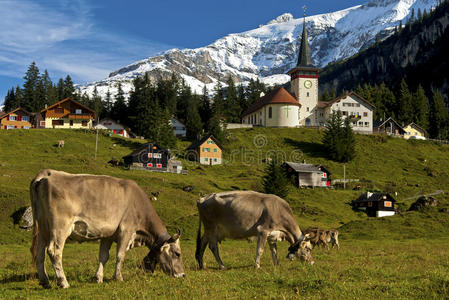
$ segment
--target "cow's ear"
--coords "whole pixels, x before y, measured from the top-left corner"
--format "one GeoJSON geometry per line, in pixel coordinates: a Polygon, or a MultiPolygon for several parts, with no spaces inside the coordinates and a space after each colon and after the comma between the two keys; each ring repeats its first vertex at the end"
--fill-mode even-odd
{"type": "Polygon", "coordinates": [[[181,234],[181,231],[178,227],[177,229],[177,233],[174,234],[171,238],[172,241],[175,242],[180,238],[181,234]]]}
{"type": "Polygon", "coordinates": [[[163,252],[167,252],[168,254],[170,247],[170,245],[166,243],[161,247],[160,251],[161,253],[163,252]]]}
{"type": "Polygon", "coordinates": [[[309,233],[305,235],[303,241],[306,241],[311,239],[311,234],[309,233]]]}

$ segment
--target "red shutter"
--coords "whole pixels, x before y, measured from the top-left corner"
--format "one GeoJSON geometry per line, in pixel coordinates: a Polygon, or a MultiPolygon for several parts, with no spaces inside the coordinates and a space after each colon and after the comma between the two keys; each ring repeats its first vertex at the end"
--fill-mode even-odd
{"type": "Polygon", "coordinates": [[[10,116],[8,114],[7,118],[8,122],[10,120],[10,116]]]}
{"type": "Polygon", "coordinates": [[[18,121],[21,121],[22,119],[22,117],[21,116],[17,116],[18,121]]]}
{"type": "Polygon", "coordinates": [[[157,168],[162,168],[162,164],[157,164],[157,168]]]}
{"type": "Polygon", "coordinates": [[[153,164],[152,163],[148,163],[147,166],[148,167],[153,167],[153,164]]]}

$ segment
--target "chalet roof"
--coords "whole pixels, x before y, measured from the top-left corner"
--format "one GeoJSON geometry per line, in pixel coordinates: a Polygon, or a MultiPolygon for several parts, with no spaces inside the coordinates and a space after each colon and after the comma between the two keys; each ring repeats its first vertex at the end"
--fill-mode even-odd
{"type": "Polygon", "coordinates": [[[387,200],[394,202],[396,201],[390,194],[386,193],[372,193],[368,192],[363,194],[354,202],[364,202],[373,201],[371,202],[387,200]]]}
{"type": "Polygon", "coordinates": [[[320,165],[307,164],[303,163],[285,162],[284,164],[290,167],[297,172],[307,173],[326,172],[330,174],[330,172],[322,166],[320,165]]]}
{"type": "Polygon", "coordinates": [[[0,117],[6,113],[2,111],[1,111],[0,112],[0,117]]]}
{"type": "Polygon", "coordinates": [[[419,131],[424,132],[422,133],[427,134],[427,131],[415,123],[413,122],[411,123],[404,127],[404,128],[410,126],[418,130],[419,131]]]}
{"type": "Polygon", "coordinates": [[[353,95],[359,99],[366,104],[372,107],[373,108],[375,108],[375,106],[359,95],[357,93],[353,92],[349,92],[333,100],[327,102],[323,101],[319,101],[318,106],[322,108],[329,107],[333,105],[333,104],[341,101],[341,100],[350,96],[353,95]]]}
{"type": "Polygon", "coordinates": [[[378,128],[383,126],[388,122],[392,122],[403,131],[404,131],[401,125],[391,117],[387,118],[384,122],[380,123],[378,126],[374,126],[378,128]]]}
{"type": "Polygon", "coordinates": [[[150,147],[154,147],[152,146],[158,147],[156,148],[165,152],[169,153],[169,150],[164,149],[158,145],[153,143],[148,143],[144,144],[140,147],[129,154],[123,157],[123,158],[128,157],[137,156],[135,155],[139,155],[143,152],[141,151],[150,150],[150,147]]]}
{"type": "Polygon", "coordinates": [[[43,109],[41,112],[42,113],[49,110],[50,109],[61,104],[65,102],[70,101],[89,111],[95,114],[95,111],[88,107],[73,99],[69,97],[68,97],[54,104],[49,106],[49,107],[43,109]]]}
{"type": "Polygon", "coordinates": [[[297,100],[286,90],[282,86],[274,90],[266,95],[262,97],[252,104],[242,115],[243,117],[256,111],[269,104],[288,104],[297,106],[301,106],[297,100]]]}
{"type": "Polygon", "coordinates": [[[24,109],[23,109],[19,107],[20,108],[17,108],[7,113],[6,113],[1,114],[0,112],[0,118],[3,118],[11,114],[11,113],[15,113],[19,111],[19,110],[25,113],[26,115],[31,116],[32,114],[24,109]]]}
{"type": "Polygon", "coordinates": [[[222,147],[217,139],[212,135],[207,135],[209,136],[204,136],[203,138],[192,143],[187,149],[188,150],[194,150],[201,146],[207,139],[211,138],[219,148],[223,148],[222,147]]]}

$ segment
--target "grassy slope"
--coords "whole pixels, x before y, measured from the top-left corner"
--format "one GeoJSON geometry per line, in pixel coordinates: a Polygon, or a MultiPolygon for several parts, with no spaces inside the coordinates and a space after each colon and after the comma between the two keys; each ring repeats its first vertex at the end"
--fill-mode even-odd
{"type": "MultiPolygon", "coordinates": [[[[343,178],[343,165],[327,160],[320,145],[321,135],[318,131],[303,129],[250,129],[230,131],[230,141],[225,150],[226,166],[200,167],[196,164],[184,160],[184,167],[190,171],[188,176],[127,170],[108,166],[107,161],[127,154],[142,142],[100,135],[98,157],[94,160],[95,134],[79,131],[56,130],[14,131],[0,131],[0,253],[9,258],[0,263],[0,279],[6,283],[4,291],[12,295],[19,295],[11,289],[18,287],[25,291],[31,282],[23,282],[25,275],[33,272],[27,258],[30,233],[19,230],[12,225],[10,215],[17,209],[29,203],[28,183],[41,168],[51,168],[76,173],[106,174],[136,180],[146,192],[163,191],[154,204],[159,214],[172,231],[177,225],[183,229],[185,263],[195,276],[181,284],[186,291],[206,280],[212,271],[204,273],[194,271],[193,250],[197,219],[195,202],[199,194],[234,189],[261,189],[260,179],[265,169],[262,159],[273,152],[290,160],[321,163],[330,169],[334,178],[343,178]],[[60,139],[65,139],[65,148],[59,149],[53,146],[60,139]],[[196,188],[190,194],[181,190],[185,185],[192,185],[196,188]],[[17,249],[14,255],[10,249],[17,249]]],[[[323,263],[314,270],[302,265],[297,271],[314,274],[307,279],[303,276],[301,282],[290,274],[291,265],[272,274],[268,255],[264,256],[267,271],[256,275],[267,286],[266,297],[279,289],[288,297],[293,297],[295,289],[303,286],[305,295],[311,295],[325,283],[325,296],[332,297],[332,291],[345,289],[353,297],[364,295],[377,296],[377,292],[354,285],[354,276],[362,276],[372,285],[384,284],[362,270],[364,265],[352,259],[365,256],[368,251],[383,258],[385,251],[396,254],[388,259],[414,264],[422,260],[418,258],[429,251],[422,238],[435,249],[435,255],[424,258],[426,265],[434,261],[441,262],[434,270],[420,268],[412,279],[404,275],[397,280],[411,285],[434,272],[442,283],[436,288],[430,285],[422,287],[436,292],[447,287],[448,272],[439,270],[445,265],[447,271],[448,255],[442,250],[447,247],[449,228],[449,214],[432,209],[424,213],[410,212],[384,219],[369,219],[361,213],[353,212],[348,203],[359,196],[364,189],[375,189],[398,193],[397,199],[406,208],[414,201],[405,199],[416,194],[445,190],[448,183],[449,147],[420,141],[408,141],[372,136],[357,136],[357,158],[346,166],[347,178],[361,179],[362,191],[342,190],[302,189],[292,188],[287,198],[301,226],[340,227],[342,243],[350,247],[336,255],[317,251],[315,257],[323,263]],[[334,287],[339,281],[335,274],[328,274],[329,269],[337,268],[339,258],[346,262],[340,268],[342,281],[349,280],[352,284],[334,287]],[[414,256],[402,255],[401,251],[412,246],[416,248],[414,256]],[[384,245],[376,250],[376,244],[384,245]]],[[[251,265],[255,244],[249,246],[244,242],[225,242],[223,246],[223,258],[231,265],[251,265]],[[243,261],[233,257],[234,250],[249,258],[243,261]],[[229,245],[235,245],[236,249],[231,249],[229,245]]],[[[77,281],[78,286],[89,280],[95,269],[97,248],[95,244],[71,245],[67,253],[82,249],[80,256],[89,256],[89,267],[80,272],[68,268],[71,279],[77,281]]],[[[229,297],[240,295],[255,296],[259,290],[255,281],[245,281],[246,286],[230,283],[226,292],[229,297]]],[[[132,250],[131,262],[127,264],[129,276],[138,281],[138,286],[145,286],[147,279],[141,279],[135,268],[141,250],[132,250]]],[[[240,274],[236,269],[218,276],[218,281],[226,282],[235,277],[243,278],[254,271],[243,267],[240,274]]],[[[437,196],[443,208],[449,206],[444,193],[437,196]]],[[[78,261],[67,254],[66,269],[78,261]]],[[[88,283],[89,293],[95,294],[101,288],[88,283]]],[[[395,295],[402,295],[405,290],[396,290],[392,287],[385,287],[395,295]]],[[[150,278],[163,284],[167,278],[161,275],[150,278]]],[[[37,290],[35,296],[53,295],[37,290]]],[[[369,266],[375,274],[377,266],[372,261],[369,266]]],[[[207,254],[208,263],[215,268],[212,258],[207,254]]],[[[178,148],[183,149],[188,144],[180,141],[178,148]]],[[[211,288],[218,295],[223,287],[211,288]]],[[[169,288],[175,281],[168,281],[165,286],[169,288]]],[[[398,274],[398,268],[387,272],[398,274]]],[[[284,255],[284,245],[280,249],[280,255],[284,255]]],[[[197,296],[207,291],[199,289],[197,296]]],[[[76,296],[73,289],[68,295],[76,296]]],[[[109,283],[115,287],[122,284],[109,283]]]]}

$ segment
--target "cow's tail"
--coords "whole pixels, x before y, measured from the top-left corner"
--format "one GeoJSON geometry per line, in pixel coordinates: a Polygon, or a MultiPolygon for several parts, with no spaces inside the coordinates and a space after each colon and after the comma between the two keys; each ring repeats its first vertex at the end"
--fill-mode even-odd
{"type": "Polygon", "coordinates": [[[195,256],[197,260],[199,259],[201,246],[201,216],[199,213],[199,224],[197,233],[196,248],[195,256]]]}
{"type": "MultiPolygon", "coordinates": [[[[32,257],[32,261],[35,265],[37,254],[37,247],[39,234],[38,213],[37,209],[38,191],[39,185],[41,184],[41,180],[45,177],[44,172],[40,172],[33,180],[30,185],[30,196],[33,218],[33,225],[32,244],[30,250],[32,257]]],[[[50,175],[50,173],[47,174],[50,175]]]]}

